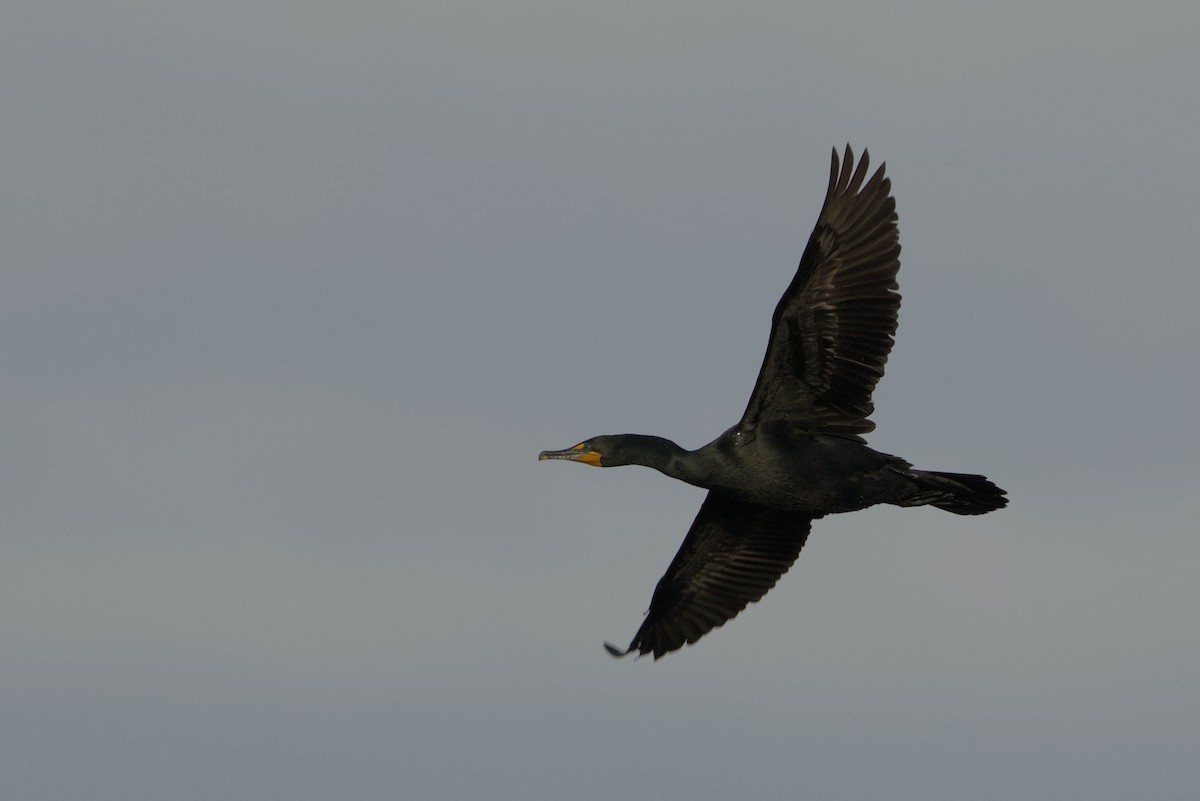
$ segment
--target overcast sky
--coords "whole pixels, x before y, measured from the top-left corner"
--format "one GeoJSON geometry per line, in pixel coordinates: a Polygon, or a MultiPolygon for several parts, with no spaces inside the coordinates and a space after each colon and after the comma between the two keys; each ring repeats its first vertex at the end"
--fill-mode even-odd
{"type": "Polygon", "coordinates": [[[1197,221],[1200,7],[1196,3],[546,2],[16,2],[6,5],[0,39],[0,782],[11,799],[448,799],[773,798],[856,799],[1191,799],[1200,783],[1200,508],[1197,221]],[[901,221],[903,304],[896,347],[877,393],[873,446],[929,469],[985,473],[1011,493],[1011,508],[982,518],[888,507],[818,521],[798,563],[766,599],[699,643],[657,662],[609,659],[602,641],[628,642],[704,494],[645,469],[597,471],[535,458],[598,433],[656,433],[697,448],[738,419],[755,380],[774,304],[789,282],[824,195],[831,147],[849,143],[888,165],[901,221]]]}

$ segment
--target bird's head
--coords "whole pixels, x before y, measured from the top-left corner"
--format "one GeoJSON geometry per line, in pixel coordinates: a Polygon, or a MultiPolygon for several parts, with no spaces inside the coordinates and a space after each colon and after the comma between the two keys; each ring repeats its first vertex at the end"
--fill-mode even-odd
{"type": "Polygon", "coordinates": [[[617,449],[615,436],[593,436],[592,439],[585,440],[562,451],[543,451],[538,454],[538,459],[565,459],[569,462],[580,462],[604,468],[609,468],[613,465],[612,455],[617,449]]]}
{"type": "Polygon", "coordinates": [[[640,459],[636,458],[637,444],[641,439],[650,439],[632,435],[604,435],[591,438],[564,450],[550,451],[542,451],[539,455],[539,460],[559,459],[579,462],[595,466],[606,467],[645,463],[640,459]]]}

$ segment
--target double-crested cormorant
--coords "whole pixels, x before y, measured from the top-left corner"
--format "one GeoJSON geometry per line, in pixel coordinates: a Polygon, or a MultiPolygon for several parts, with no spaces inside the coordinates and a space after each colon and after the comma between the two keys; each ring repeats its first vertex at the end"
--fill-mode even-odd
{"type": "Polygon", "coordinates": [[[869,449],[860,435],[873,430],[871,396],[892,347],[900,300],[896,279],[900,254],[895,206],[883,165],[864,183],[870,159],[866,150],[856,168],[849,145],[840,166],[835,148],[826,199],[792,282],[775,308],[768,346],[756,384],[741,420],[710,443],[692,452],[660,437],[632,434],[597,436],[565,450],[541,452],[538,459],[563,459],[598,466],[643,465],[709,491],[679,551],[656,587],[645,619],[626,651],[605,643],[614,656],[652,653],[655,659],[693,642],[738,614],[748,603],[759,600],[793,564],[808,536],[811,521],[828,514],[852,511],[883,503],[904,506],[930,505],[961,515],[983,514],[1006,506],[1005,492],[982,476],[916,470],[905,460],[869,449]]]}

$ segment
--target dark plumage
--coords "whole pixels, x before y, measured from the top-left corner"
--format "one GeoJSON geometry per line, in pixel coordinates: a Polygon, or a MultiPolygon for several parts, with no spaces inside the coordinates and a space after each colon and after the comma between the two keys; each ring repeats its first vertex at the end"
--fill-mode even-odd
{"type": "Polygon", "coordinates": [[[871,396],[891,350],[900,302],[896,280],[900,254],[895,206],[883,165],[866,181],[869,159],[866,151],[857,166],[848,145],[841,166],[835,149],[826,200],[792,281],[777,305],[761,370],[742,419],[712,442],[692,452],[660,437],[624,434],[595,437],[566,450],[541,452],[538,459],[563,459],[601,466],[642,465],[710,491],[681,547],[653,593],[647,617],[625,652],[605,643],[616,657],[633,651],[658,657],[691,643],[738,614],[750,602],[759,600],[794,562],[804,544],[813,519],[883,503],[901,506],[931,505],[957,514],[978,515],[1006,506],[1005,492],[982,476],[916,470],[904,460],[870,449],[860,435],[873,430],[871,396]]]}

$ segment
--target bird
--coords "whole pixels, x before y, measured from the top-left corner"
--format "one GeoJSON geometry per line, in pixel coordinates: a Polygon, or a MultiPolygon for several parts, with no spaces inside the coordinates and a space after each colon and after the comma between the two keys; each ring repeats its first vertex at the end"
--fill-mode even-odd
{"type": "Polygon", "coordinates": [[[807,540],[812,522],[829,514],[850,512],[881,504],[909,507],[928,505],[960,515],[979,515],[1006,507],[1008,494],[982,475],[917,470],[902,458],[870,449],[862,435],[874,430],[872,395],[894,343],[900,299],[897,281],[900,249],[897,214],[885,163],[867,180],[870,158],[866,149],[857,163],[848,144],[841,162],[834,147],[826,197],[795,274],[774,310],[766,352],[747,406],[739,422],[706,445],[690,451],[663,437],[633,434],[595,436],[566,449],[541,451],[538,460],[565,460],[600,467],[640,465],[709,491],[680,547],[654,590],[646,616],[627,649],[604,643],[611,656],[653,654],[653,660],[691,644],[737,615],[750,603],[759,601],[794,563],[807,540]]]}

